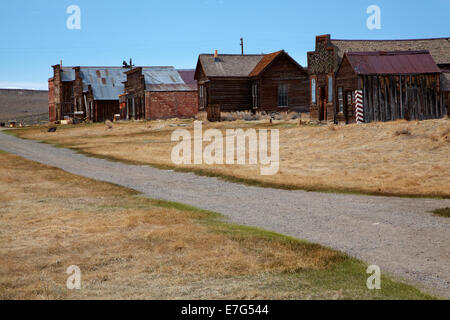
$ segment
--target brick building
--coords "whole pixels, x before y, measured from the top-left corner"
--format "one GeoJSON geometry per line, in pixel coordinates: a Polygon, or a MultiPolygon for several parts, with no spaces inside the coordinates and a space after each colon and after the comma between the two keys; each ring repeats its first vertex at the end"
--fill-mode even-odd
{"type": "Polygon", "coordinates": [[[125,83],[124,93],[121,98],[122,104],[121,114],[124,119],[143,119],[148,120],[172,118],[187,118],[194,117],[198,112],[198,102],[196,85],[193,81],[192,76],[192,70],[177,70],[172,67],[139,67],[126,72],[127,79],[125,83]],[[188,84],[184,80],[192,82],[188,84]]]}

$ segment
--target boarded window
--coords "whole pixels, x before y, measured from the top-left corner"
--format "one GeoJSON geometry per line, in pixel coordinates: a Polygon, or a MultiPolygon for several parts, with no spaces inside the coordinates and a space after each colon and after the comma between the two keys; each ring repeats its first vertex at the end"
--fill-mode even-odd
{"type": "Polygon", "coordinates": [[[312,104],[315,104],[316,102],[316,79],[314,78],[312,79],[311,80],[311,98],[312,104]]]}
{"type": "Polygon", "coordinates": [[[333,78],[334,77],[330,76],[328,78],[328,102],[333,102],[333,78]]]}
{"type": "Polygon", "coordinates": [[[288,105],[288,84],[280,84],[278,87],[278,106],[281,107],[287,107],[288,105]]]}

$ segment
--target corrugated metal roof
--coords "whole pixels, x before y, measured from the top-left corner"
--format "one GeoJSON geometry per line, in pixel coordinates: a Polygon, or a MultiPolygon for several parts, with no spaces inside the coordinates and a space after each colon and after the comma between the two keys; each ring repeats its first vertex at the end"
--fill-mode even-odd
{"type": "Polygon", "coordinates": [[[190,85],[184,84],[147,84],[146,87],[146,91],[158,92],[179,91],[196,91],[197,89],[198,88],[194,88],[190,85]]]}
{"type": "Polygon", "coordinates": [[[118,100],[118,95],[124,92],[124,86],[123,84],[126,80],[126,76],[125,72],[129,70],[121,67],[80,67],[80,75],[83,81],[84,88],[91,86],[95,100],[118,100]]]}
{"type": "Polygon", "coordinates": [[[440,73],[440,70],[431,56],[428,51],[405,51],[383,52],[379,51],[377,52],[350,52],[346,53],[346,56],[356,73],[365,75],[386,74],[413,74],[436,73],[440,73]]]}
{"type": "Polygon", "coordinates": [[[146,85],[151,84],[185,84],[179,73],[172,67],[142,67],[142,73],[144,76],[146,85]]]}

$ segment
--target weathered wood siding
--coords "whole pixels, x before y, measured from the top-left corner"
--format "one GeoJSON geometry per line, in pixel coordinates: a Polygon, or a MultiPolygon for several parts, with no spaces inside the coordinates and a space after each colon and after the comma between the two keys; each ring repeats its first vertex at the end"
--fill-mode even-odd
{"type": "Polygon", "coordinates": [[[258,111],[286,111],[309,112],[309,98],[310,94],[309,85],[309,77],[307,72],[302,72],[287,56],[281,56],[263,73],[256,83],[258,83],[259,96],[258,111]],[[279,108],[278,103],[278,86],[281,84],[288,84],[288,108],[279,108]]]}
{"type": "Polygon", "coordinates": [[[251,84],[249,79],[212,79],[207,84],[207,93],[208,105],[220,105],[221,111],[225,112],[246,110],[250,110],[252,106],[251,93],[251,84]]]}

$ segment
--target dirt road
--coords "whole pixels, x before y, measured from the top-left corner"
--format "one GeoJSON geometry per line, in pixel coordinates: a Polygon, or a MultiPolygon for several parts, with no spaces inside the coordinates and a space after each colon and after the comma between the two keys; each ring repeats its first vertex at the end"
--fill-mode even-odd
{"type": "Polygon", "coordinates": [[[403,279],[430,292],[450,299],[450,219],[433,216],[429,211],[437,208],[450,207],[450,200],[398,198],[292,191],[254,187],[231,183],[208,177],[202,177],[187,173],[181,173],[144,166],[138,166],[87,157],[71,151],[32,141],[23,140],[0,133],[0,149],[41,163],[60,168],[71,173],[113,183],[137,190],[152,198],[184,203],[221,213],[234,222],[258,227],[328,246],[343,251],[368,263],[380,266],[382,272],[388,273],[399,279],[403,279]]]}

